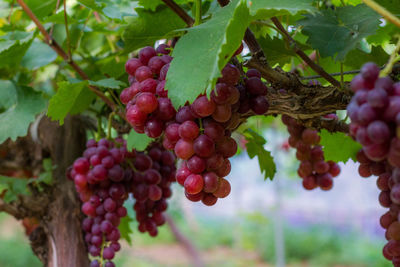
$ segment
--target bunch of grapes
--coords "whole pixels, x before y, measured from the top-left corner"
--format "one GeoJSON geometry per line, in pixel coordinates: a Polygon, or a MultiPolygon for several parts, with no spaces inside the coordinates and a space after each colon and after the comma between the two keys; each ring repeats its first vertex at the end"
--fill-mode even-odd
{"type": "Polygon", "coordinates": [[[351,87],[355,94],[347,108],[348,115],[351,119],[350,132],[355,139],[363,146],[362,150],[357,154],[357,159],[360,163],[359,170],[359,174],[363,177],[368,177],[372,175],[378,176],[377,185],[381,192],[379,196],[379,201],[382,206],[391,209],[381,217],[380,222],[383,228],[387,229],[386,233],[386,237],[388,241],[383,250],[383,254],[387,259],[392,261],[394,266],[400,266],[400,224],[399,220],[400,202],[400,99],[400,83],[395,83],[388,77],[383,77],[379,78],[379,67],[373,63],[366,63],[362,68],[360,74],[354,77],[351,83],[351,87]]]}
{"type": "Polygon", "coordinates": [[[230,136],[231,132],[225,129],[232,125],[240,118],[232,115],[232,108],[238,103],[240,95],[239,90],[234,86],[238,84],[240,77],[240,72],[235,66],[228,64],[222,71],[222,75],[211,94],[210,100],[204,95],[200,95],[191,105],[187,105],[179,109],[176,115],[176,122],[168,125],[166,129],[163,145],[168,149],[173,149],[178,158],[184,160],[177,172],[177,182],[185,187],[185,194],[188,199],[192,201],[201,201],[206,205],[210,206],[215,204],[218,198],[224,198],[229,194],[231,189],[229,182],[223,178],[230,173],[231,165],[229,159],[237,152],[237,145],[235,140],[230,136]]]}
{"type": "MultiPolygon", "coordinates": [[[[120,238],[120,233],[118,227],[121,218],[127,215],[127,211],[123,204],[128,197],[129,187],[129,182],[132,178],[132,171],[124,169],[123,163],[126,158],[135,156],[135,153],[128,153],[124,141],[118,138],[115,143],[102,138],[99,142],[92,140],[88,141],[84,152],[83,157],[76,159],[70,172],[70,176],[73,180],[77,191],[83,204],[82,211],[87,217],[83,220],[82,227],[86,233],[84,238],[88,246],[88,250],[91,256],[96,257],[101,257],[101,261],[108,260],[104,266],[109,267],[115,266],[112,260],[116,252],[120,250],[120,245],[118,241],[120,238]]],[[[99,260],[92,260],[90,267],[100,266],[99,260]]]]}
{"type": "Polygon", "coordinates": [[[155,138],[161,135],[165,127],[165,123],[174,119],[176,112],[170,100],[167,96],[167,92],[165,89],[165,80],[169,65],[172,59],[169,55],[170,51],[170,47],[162,43],[157,49],[148,46],[143,48],[139,52],[138,58],[129,59],[126,63],[125,67],[126,71],[130,76],[130,86],[122,91],[120,95],[121,102],[126,105],[126,117],[128,121],[137,133],[145,133],[150,137],[155,138]]]}
{"type": "Polygon", "coordinates": [[[176,168],[175,165],[176,159],[173,153],[164,149],[161,145],[154,143],[147,148],[148,153],[137,153],[133,163],[135,170],[132,183],[132,188],[133,196],[135,200],[134,209],[136,212],[136,218],[139,223],[138,228],[140,232],[147,232],[152,236],[156,236],[158,232],[157,227],[162,225],[166,222],[163,213],[167,208],[167,199],[171,197],[172,193],[171,187],[171,183],[175,181],[176,168]]]}
{"type": "Polygon", "coordinates": [[[290,135],[289,140],[289,145],[297,150],[296,153],[296,158],[301,161],[298,170],[298,175],[303,179],[302,184],[305,189],[310,190],[320,187],[323,190],[328,190],[332,188],[333,184],[333,178],[339,175],[340,171],[340,168],[338,164],[332,161],[325,161],[322,146],[319,145],[320,141],[320,137],[317,131],[309,128],[307,128],[296,122],[296,120],[286,115],[282,115],[282,122],[286,125],[290,135]]]}

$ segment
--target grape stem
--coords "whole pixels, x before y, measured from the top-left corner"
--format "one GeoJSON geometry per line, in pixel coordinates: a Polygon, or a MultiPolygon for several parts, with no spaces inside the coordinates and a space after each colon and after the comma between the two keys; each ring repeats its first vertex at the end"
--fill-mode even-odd
{"type": "Polygon", "coordinates": [[[107,139],[109,140],[113,139],[111,137],[112,121],[113,118],[115,114],[115,112],[111,112],[108,117],[107,134],[107,139]]]}
{"type": "Polygon", "coordinates": [[[201,12],[202,1],[200,0],[196,0],[195,3],[195,21],[193,25],[194,26],[200,25],[201,23],[201,16],[202,10],[201,12]]]}
{"type": "Polygon", "coordinates": [[[68,22],[66,6],[66,0],[63,0],[64,14],[65,25],[66,35],[66,40],[68,51],[68,62],[72,60],[72,56],[71,47],[70,36],[68,26],[68,22]]]}
{"type": "Polygon", "coordinates": [[[373,0],[364,0],[362,1],[372,9],[381,15],[387,20],[392,23],[396,26],[400,28],[400,19],[398,18],[386,9],[377,3],[373,0]]]}
{"type": "Polygon", "coordinates": [[[322,68],[311,60],[302,50],[298,48],[296,42],[290,35],[276,17],[272,17],[271,20],[274,24],[279,30],[286,38],[289,43],[290,47],[292,47],[296,54],[300,56],[311,68],[329,82],[334,86],[338,88],[342,88],[341,84],[322,68]]]}
{"type": "Polygon", "coordinates": [[[398,39],[397,45],[396,45],[395,49],[391,55],[389,60],[384,69],[380,72],[380,76],[383,77],[387,76],[388,75],[392,72],[393,67],[396,62],[400,60],[400,55],[398,55],[400,51],[400,35],[396,35],[396,36],[398,39]]]}

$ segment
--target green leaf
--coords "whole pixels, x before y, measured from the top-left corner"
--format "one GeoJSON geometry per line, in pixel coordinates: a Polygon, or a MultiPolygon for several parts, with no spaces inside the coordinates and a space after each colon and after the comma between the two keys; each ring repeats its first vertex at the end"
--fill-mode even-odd
{"type": "Polygon", "coordinates": [[[57,0],[45,0],[47,1],[39,0],[26,0],[25,2],[36,16],[39,20],[51,14],[56,10],[57,0]]]}
{"type": "Polygon", "coordinates": [[[135,130],[131,129],[127,139],[127,148],[128,150],[132,150],[133,148],[139,151],[141,151],[145,150],[148,145],[154,140],[145,134],[141,134],[136,132],[135,130]]]}
{"type": "Polygon", "coordinates": [[[255,16],[255,19],[266,19],[275,16],[287,15],[291,14],[294,15],[299,12],[304,11],[308,12],[313,13],[317,12],[317,10],[312,4],[314,0],[296,0],[296,3],[294,5],[293,0],[252,0],[250,6],[250,12],[252,16],[255,16]]]}
{"type": "Polygon", "coordinates": [[[1,85],[6,84],[8,90],[12,90],[12,85],[17,94],[16,101],[11,107],[4,112],[0,114],[0,143],[3,143],[6,139],[10,138],[15,141],[17,137],[26,135],[30,124],[35,120],[36,115],[44,110],[46,105],[46,101],[42,97],[41,93],[35,92],[32,88],[24,86],[16,86],[11,84],[1,80],[1,85]]]}
{"type": "Polygon", "coordinates": [[[29,69],[33,70],[43,66],[45,66],[49,64],[54,61],[57,57],[57,53],[46,44],[42,42],[34,41],[26,52],[23,58],[22,57],[21,65],[29,69]]]}
{"type": "Polygon", "coordinates": [[[375,33],[379,26],[380,21],[379,20],[380,16],[367,6],[363,4],[356,6],[352,6],[338,7],[336,10],[326,9],[315,15],[305,15],[306,18],[298,21],[298,24],[304,27],[302,32],[309,37],[307,41],[313,48],[319,50],[322,57],[333,56],[337,54],[336,60],[343,61],[347,53],[356,47],[357,44],[364,38],[375,33]]]}
{"type": "Polygon", "coordinates": [[[268,179],[273,180],[276,173],[276,165],[269,151],[265,150],[264,145],[266,144],[266,140],[261,136],[252,130],[248,129],[244,131],[244,135],[247,141],[246,146],[249,157],[253,158],[257,156],[261,172],[264,174],[264,179],[266,180],[268,179]]]}
{"type": "Polygon", "coordinates": [[[129,23],[122,36],[125,43],[125,47],[126,53],[148,45],[153,46],[155,41],[156,41],[170,35],[172,31],[185,27],[183,20],[167,7],[162,6],[154,12],[140,8],[136,9],[138,16],[129,18],[129,23]]]}
{"type": "Polygon", "coordinates": [[[95,0],[78,0],[79,3],[87,7],[96,11],[97,11],[101,12],[103,7],[104,6],[100,3],[99,3],[95,0]]]}
{"type": "Polygon", "coordinates": [[[29,179],[23,178],[10,177],[4,176],[0,176],[0,186],[2,190],[0,191],[6,190],[8,190],[7,191],[4,196],[4,201],[8,203],[12,201],[16,200],[18,195],[30,195],[31,193],[28,189],[28,184],[30,183],[29,179]]]}
{"type": "Polygon", "coordinates": [[[370,62],[374,62],[380,66],[384,65],[388,60],[389,59],[389,55],[383,50],[381,46],[375,47],[373,46],[371,51],[370,53],[366,53],[358,49],[353,50],[348,53],[345,60],[344,64],[353,68],[354,69],[360,69],[365,63],[370,62]]]}
{"type": "Polygon", "coordinates": [[[64,119],[68,113],[73,114],[77,114],[83,111],[89,107],[91,103],[95,98],[94,93],[89,90],[87,86],[88,82],[86,81],[76,83],[62,82],[58,83],[58,90],[56,94],[50,99],[47,115],[53,119],[51,120],[59,120],[61,126],[64,122],[64,119]]]}
{"type": "Polygon", "coordinates": [[[245,1],[241,0],[235,0],[225,7],[216,12],[212,18],[206,22],[196,27],[189,29],[188,33],[182,37],[177,43],[173,51],[174,60],[172,61],[168,72],[165,86],[169,93],[169,97],[175,107],[183,106],[187,100],[192,102],[196,97],[205,91],[209,95],[214,87],[218,78],[221,76],[221,70],[225,66],[241,43],[246,29],[250,21],[249,10],[245,1]]]}
{"type": "Polygon", "coordinates": [[[33,178],[32,177],[31,182],[41,183],[40,182],[50,185],[51,184],[53,180],[52,174],[53,170],[57,167],[52,165],[52,160],[49,158],[47,158],[43,160],[43,167],[44,171],[41,173],[37,179],[33,178]]]}
{"type": "Polygon", "coordinates": [[[14,85],[11,81],[1,80],[0,81],[0,89],[1,87],[0,94],[0,112],[2,112],[9,108],[16,103],[17,99],[17,93],[16,89],[14,85]]]}
{"type": "Polygon", "coordinates": [[[127,85],[123,82],[118,80],[116,80],[113,78],[107,78],[109,79],[104,79],[97,81],[89,81],[89,84],[95,86],[105,88],[116,89],[120,89],[118,88],[123,87],[127,85]]]}
{"type": "Polygon", "coordinates": [[[356,153],[363,147],[349,136],[343,133],[339,132],[331,133],[324,129],[320,132],[321,140],[320,144],[323,146],[324,154],[326,160],[331,160],[337,162],[342,162],[346,163],[350,158],[356,161],[356,153]]]}
{"type": "MultiPolygon", "coordinates": [[[[268,34],[264,37],[261,37],[257,39],[263,50],[267,55],[268,62],[272,65],[278,64],[282,66],[287,63],[289,63],[292,57],[296,56],[296,54],[293,49],[292,49],[286,45],[285,41],[276,37],[271,38],[268,34]]],[[[307,47],[301,44],[298,44],[299,48],[304,51],[307,47]]]]}
{"type": "Polygon", "coordinates": [[[14,32],[0,37],[0,69],[3,68],[10,69],[19,67],[21,60],[31,44],[33,39],[33,33],[18,32],[14,32]]]}
{"type": "Polygon", "coordinates": [[[102,74],[106,74],[111,77],[115,77],[117,78],[125,74],[125,62],[121,60],[122,61],[117,62],[114,56],[97,61],[96,63],[97,67],[98,65],[102,74]]]}
{"type": "Polygon", "coordinates": [[[131,224],[133,221],[133,219],[128,215],[122,218],[118,227],[119,230],[121,234],[121,238],[127,241],[129,245],[132,245],[131,235],[133,232],[131,228],[131,224]]]}
{"type": "Polygon", "coordinates": [[[163,4],[164,3],[160,0],[139,0],[139,5],[146,9],[151,9],[149,10],[155,11],[158,6],[163,4]]]}

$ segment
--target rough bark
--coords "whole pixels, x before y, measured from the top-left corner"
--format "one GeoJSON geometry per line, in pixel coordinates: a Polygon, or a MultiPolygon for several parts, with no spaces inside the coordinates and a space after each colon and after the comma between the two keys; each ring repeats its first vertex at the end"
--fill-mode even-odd
{"type": "Polygon", "coordinates": [[[34,193],[30,196],[19,196],[17,200],[10,203],[6,203],[0,199],[0,211],[4,211],[19,219],[27,217],[36,217],[40,222],[39,226],[29,236],[32,249],[46,267],[84,267],[89,266],[86,246],[82,234],[81,223],[82,215],[80,209],[81,205],[72,182],[66,178],[66,169],[72,164],[74,160],[81,155],[85,145],[86,137],[86,124],[81,118],[77,117],[67,117],[63,126],[59,126],[57,122],[52,122],[47,118],[43,118],[38,126],[37,140],[33,140],[30,135],[19,139],[15,142],[8,141],[0,146],[0,150],[8,148],[10,154],[0,161],[0,168],[2,172],[22,169],[31,173],[39,173],[41,168],[41,159],[51,157],[54,168],[53,175],[53,182],[51,186],[45,186],[44,192],[38,192],[34,186],[30,190],[34,193]]]}
{"type": "Polygon", "coordinates": [[[48,150],[51,156],[53,163],[56,167],[53,173],[54,185],[50,196],[52,200],[49,205],[47,213],[42,222],[47,238],[45,246],[47,247],[47,259],[45,263],[47,267],[68,267],[72,266],[81,267],[88,266],[89,262],[81,228],[81,218],[80,203],[74,188],[74,184],[65,177],[66,169],[72,164],[75,159],[81,155],[84,148],[86,137],[85,127],[79,117],[68,117],[63,126],[58,126],[58,124],[47,119],[42,120],[39,130],[39,135],[44,148],[48,150]]]}

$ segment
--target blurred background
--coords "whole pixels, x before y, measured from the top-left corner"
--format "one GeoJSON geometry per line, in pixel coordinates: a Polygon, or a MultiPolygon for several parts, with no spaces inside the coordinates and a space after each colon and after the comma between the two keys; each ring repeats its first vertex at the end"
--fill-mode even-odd
{"type": "MultiPolygon", "coordinates": [[[[232,186],[232,192],[227,198],[219,200],[215,206],[208,207],[200,203],[193,203],[184,198],[183,189],[178,185],[174,185],[174,197],[170,200],[168,212],[170,217],[180,233],[189,241],[189,245],[178,241],[167,224],[160,228],[159,235],[155,238],[139,233],[135,222],[131,223],[132,233],[132,246],[122,240],[122,251],[117,254],[116,258],[117,267],[195,266],[193,254],[188,253],[187,246],[194,246],[197,262],[209,266],[223,267],[250,266],[264,267],[271,266],[319,266],[365,266],[382,267],[391,265],[381,254],[384,243],[384,232],[379,223],[379,217],[386,211],[378,203],[378,190],[375,184],[377,178],[362,179],[357,172],[358,165],[350,160],[346,164],[340,163],[341,173],[334,181],[334,187],[329,191],[314,190],[309,192],[302,187],[301,180],[296,173],[298,165],[293,149],[289,149],[287,145],[288,135],[277,119],[259,123],[255,118],[252,126],[263,125],[263,129],[258,129],[268,141],[266,148],[273,153],[277,167],[277,173],[273,181],[265,180],[260,172],[257,159],[250,159],[246,153],[240,153],[232,159],[232,171],[228,178],[232,186]]],[[[0,267],[42,266],[33,254],[21,223],[6,214],[0,214],[0,267]]],[[[243,146],[240,136],[236,136],[239,141],[239,146],[243,146]]],[[[130,216],[134,217],[132,207],[130,216]]]]}

